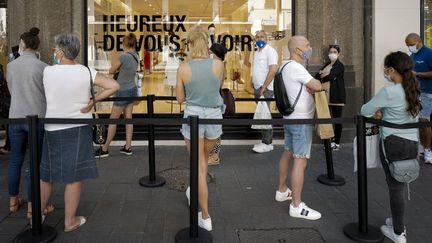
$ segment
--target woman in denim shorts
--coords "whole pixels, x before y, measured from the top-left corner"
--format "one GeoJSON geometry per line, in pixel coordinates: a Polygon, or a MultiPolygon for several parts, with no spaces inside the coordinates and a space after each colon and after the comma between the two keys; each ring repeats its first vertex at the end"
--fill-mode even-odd
{"type": "MultiPolygon", "coordinates": [[[[186,107],[184,113],[184,118],[194,115],[204,119],[222,119],[222,115],[223,101],[219,91],[223,83],[224,69],[224,65],[221,60],[209,58],[208,49],[208,33],[200,26],[195,26],[188,34],[187,40],[189,47],[189,52],[188,61],[180,65],[177,74],[177,78],[176,93],[177,101],[181,103],[186,101],[186,107]]],[[[199,125],[199,165],[198,188],[198,200],[201,211],[198,215],[198,226],[209,231],[213,230],[210,216],[208,212],[208,191],[206,178],[208,169],[208,158],[211,151],[214,147],[217,140],[222,134],[222,125],[199,125]]],[[[190,125],[184,124],[181,129],[188,151],[190,151],[190,125]]],[[[186,192],[186,194],[189,200],[189,187],[186,192]]]]}
{"type": "MultiPolygon", "coordinates": [[[[116,97],[137,97],[137,87],[135,81],[136,72],[139,65],[139,56],[135,51],[136,41],[136,37],[132,32],[123,38],[123,46],[124,52],[113,63],[109,71],[112,74],[118,75],[117,77],[117,81],[120,85],[120,90],[117,92],[116,97]]],[[[123,113],[123,118],[127,119],[131,119],[132,117],[134,101],[114,101],[110,117],[112,119],[118,119],[123,113]]],[[[116,124],[110,124],[108,127],[108,131],[106,143],[102,147],[95,151],[95,157],[108,157],[109,153],[108,148],[115,135],[117,126],[116,124]]],[[[119,152],[128,155],[132,155],[131,145],[133,132],[133,124],[126,124],[126,143],[119,152]]]]}

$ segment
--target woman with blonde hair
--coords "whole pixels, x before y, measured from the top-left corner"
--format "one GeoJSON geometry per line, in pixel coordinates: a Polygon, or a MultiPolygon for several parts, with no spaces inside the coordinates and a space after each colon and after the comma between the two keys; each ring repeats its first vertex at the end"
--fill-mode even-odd
{"type": "MultiPolygon", "coordinates": [[[[118,75],[116,79],[120,86],[120,90],[117,92],[116,97],[137,97],[138,90],[135,81],[135,77],[139,64],[139,57],[136,51],[136,46],[137,40],[135,34],[130,33],[123,38],[123,47],[124,51],[112,64],[112,65],[108,73],[118,75]]],[[[124,119],[131,119],[132,117],[134,101],[114,101],[110,117],[112,119],[118,119],[123,114],[124,119]]],[[[117,124],[110,124],[108,127],[108,131],[106,143],[95,152],[95,157],[108,157],[109,153],[108,148],[116,133],[117,124]]],[[[133,132],[133,124],[126,124],[126,144],[120,149],[120,153],[127,155],[132,155],[131,145],[133,132]]]]}
{"type": "MultiPolygon", "coordinates": [[[[203,119],[222,119],[223,101],[219,91],[223,84],[224,66],[221,60],[209,58],[208,47],[208,34],[201,26],[197,26],[189,31],[187,38],[189,49],[188,61],[179,65],[177,73],[176,98],[179,103],[186,102],[186,106],[184,113],[184,118],[194,115],[198,116],[203,119]]],[[[208,190],[206,178],[208,170],[208,160],[209,154],[215,145],[217,140],[222,134],[222,125],[199,125],[199,165],[198,188],[198,200],[201,210],[198,214],[198,225],[208,231],[212,231],[212,224],[210,216],[208,212],[208,190]]],[[[190,153],[190,125],[184,124],[181,130],[183,136],[188,150],[190,153]]],[[[188,187],[186,194],[189,200],[190,191],[188,187]]]]}

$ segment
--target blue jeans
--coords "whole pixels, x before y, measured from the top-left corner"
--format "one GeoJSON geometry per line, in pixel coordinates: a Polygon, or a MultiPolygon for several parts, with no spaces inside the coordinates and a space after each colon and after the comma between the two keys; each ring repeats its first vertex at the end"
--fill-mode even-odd
{"type": "MultiPolygon", "coordinates": [[[[11,147],[11,151],[9,164],[8,169],[8,191],[10,196],[14,197],[18,196],[19,192],[20,183],[21,175],[21,169],[24,161],[27,148],[28,140],[28,134],[29,130],[27,124],[9,124],[8,130],[10,141],[11,147]]],[[[28,201],[31,202],[31,179],[30,175],[31,171],[31,165],[29,165],[29,169],[26,174],[27,186],[27,191],[28,201]]],[[[43,124],[40,124],[38,131],[39,153],[38,155],[41,156],[42,148],[43,137],[44,131],[43,124]]]]}
{"type": "Polygon", "coordinates": [[[313,126],[309,124],[284,124],[284,149],[292,152],[295,159],[296,158],[304,158],[309,159],[310,155],[312,140],[313,126]]]}

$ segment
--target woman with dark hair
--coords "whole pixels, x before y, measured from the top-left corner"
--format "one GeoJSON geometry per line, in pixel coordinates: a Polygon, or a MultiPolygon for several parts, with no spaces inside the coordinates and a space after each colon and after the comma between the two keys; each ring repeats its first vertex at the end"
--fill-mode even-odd
{"type": "MultiPolygon", "coordinates": [[[[28,115],[35,114],[40,118],[44,118],[46,110],[46,102],[43,83],[43,71],[47,64],[42,62],[37,58],[36,53],[40,44],[39,33],[39,29],[34,27],[20,36],[20,57],[10,62],[7,66],[7,81],[9,90],[11,97],[9,114],[9,118],[24,118],[28,115]]],[[[14,213],[23,205],[23,200],[18,196],[20,187],[21,169],[26,155],[28,135],[29,129],[27,124],[9,124],[8,128],[8,132],[11,148],[11,153],[8,168],[8,190],[10,198],[10,212],[14,213]]],[[[27,172],[27,188],[28,206],[27,217],[31,218],[32,205],[31,204],[31,193],[30,176],[27,172]]],[[[44,129],[42,124],[38,129],[39,146],[42,150],[42,145],[44,129]]],[[[50,212],[55,208],[50,204],[43,213],[50,212]]]]}
{"type": "MultiPolygon", "coordinates": [[[[116,97],[137,97],[138,89],[135,82],[135,78],[136,72],[139,66],[139,56],[136,52],[136,46],[137,40],[135,34],[130,33],[123,38],[123,47],[124,51],[117,59],[113,61],[112,65],[109,71],[110,74],[114,74],[118,73],[117,81],[120,86],[120,90],[117,92],[116,97]]],[[[117,119],[123,114],[123,119],[131,119],[133,111],[134,101],[114,101],[110,117],[110,119],[117,119]]],[[[116,133],[117,124],[110,124],[108,127],[108,131],[106,143],[95,152],[95,157],[108,157],[109,153],[108,148],[116,133]]],[[[126,144],[120,149],[120,153],[127,155],[132,155],[131,145],[133,132],[133,124],[126,124],[126,144]]]]}
{"type": "MultiPolygon", "coordinates": [[[[333,118],[342,117],[342,113],[346,100],[345,88],[344,79],[344,65],[339,59],[340,51],[340,47],[337,45],[330,45],[328,49],[328,57],[329,61],[322,67],[315,77],[316,79],[320,80],[323,85],[323,88],[327,91],[327,95],[329,103],[329,107],[333,118]]],[[[331,144],[332,150],[339,150],[342,131],[342,124],[334,124],[335,132],[335,136],[331,144]]]]}
{"type": "MultiPolygon", "coordinates": [[[[413,73],[413,63],[411,58],[405,53],[399,51],[388,54],[384,61],[384,76],[386,80],[394,84],[394,85],[382,88],[369,102],[362,106],[361,111],[362,116],[373,117],[396,124],[413,123],[418,121],[421,106],[420,101],[420,90],[418,82],[413,73]]],[[[384,235],[393,241],[399,243],[406,243],[406,233],[404,221],[405,202],[404,197],[404,192],[405,184],[394,179],[390,174],[388,162],[410,159],[416,158],[419,138],[418,129],[398,129],[382,127],[380,133],[384,144],[380,148],[380,153],[381,161],[385,174],[389,190],[391,213],[392,217],[385,220],[385,225],[381,226],[381,230],[384,235]],[[383,147],[384,146],[386,156],[384,158],[383,147]]]]}

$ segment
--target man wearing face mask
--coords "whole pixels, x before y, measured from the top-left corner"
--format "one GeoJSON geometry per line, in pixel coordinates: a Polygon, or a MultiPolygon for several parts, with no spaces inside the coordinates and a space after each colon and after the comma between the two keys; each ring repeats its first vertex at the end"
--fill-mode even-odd
{"type": "MultiPolygon", "coordinates": [[[[258,97],[264,96],[264,98],[273,98],[273,80],[278,68],[278,54],[274,48],[267,44],[267,33],[264,31],[259,31],[256,35],[256,45],[258,49],[255,51],[254,58],[252,78],[252,83],[254,90],[254,94],[255,98],[260,98],[258,97]]],[[[263,153],[268,152],[273,150],[272,140],[273,132],[271,128],[267,130],[262,130],[262,142],[254,146],[252,150],[258,153],[263,153]]],[[[267,104],[270,110],[270,102],[267,102],[267,104]]]]}
{"type": "MultiPolygon", "coordinates": [[[[275,200],[280,202],[292,200],[289,210],[290,217],[301,218],[311,220],[316,220],[322,217],[320,213],[306,206],[301,197],[304,181],[304,174],[310,154],[312,141],[313,126],[310,124],[288,125],[284,125],[284,150],[279,161],[279,186],[275,196],[275,200]],[[288,167],[292,167],[291,178],[291,183],[292,191],[287,187],[288,167]],[[294,162],[292,166],[288,166],[290,162],[294,162]]],[[[294,112],[288,116],[282,117],[285,119],[310,119],[314,118],[315,108],[313,93],[322,89],[321,82],[311,76],[304,66],[306,61],[312,56],[312,49],[308,40],[302,36],[293,36],[288,43],[288,48],[291,56],[289,62],[285,66],[282,72],[283,79],[287,94],[292,105],[300,93],[294,112]]]]}
{"type": "MultiPolygon", "coordinates": [[[[429,121],[432,110],[432,49],[429,48],[423,45],[422,41],[419,35],[415,33],[411,33],[406,36],[405,42],[408,48],[411,53],[411,57],[414,63],[414,73],[417,79],[420,83],[420,96],[422,108],[420,112],[420,121],[429,121]]],[[[420,128],[420,137],[421,143],[424,149],[424,162],[432,164],[432,152],[431,147],[432,135],[431,128],[429,127],[427,128],[420,128]]]]}

